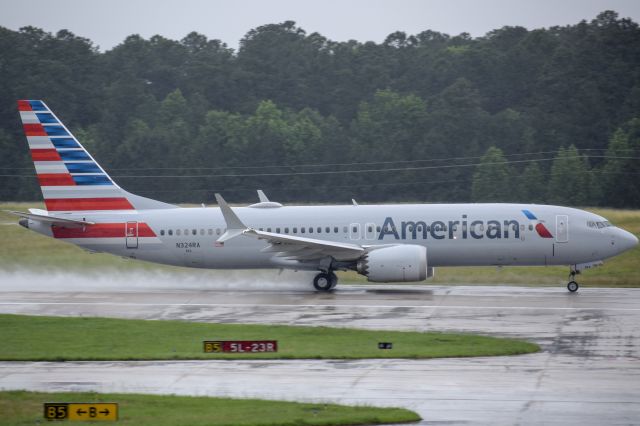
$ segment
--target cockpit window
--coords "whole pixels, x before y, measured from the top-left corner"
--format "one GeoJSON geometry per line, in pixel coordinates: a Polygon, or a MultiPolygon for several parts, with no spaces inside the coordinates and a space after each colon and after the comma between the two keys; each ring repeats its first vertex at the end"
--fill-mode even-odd
{"type": "Polygon", "coordinates": [[[603,224],[607,227],[612,227],[613,225],[608,221],[604,221],[603,224]]]}
{"type": "Polygon", "coordinates": [[[587,221],[587,226],[591,228],[595,228],[597,227],[595,221],[587,221]]]}

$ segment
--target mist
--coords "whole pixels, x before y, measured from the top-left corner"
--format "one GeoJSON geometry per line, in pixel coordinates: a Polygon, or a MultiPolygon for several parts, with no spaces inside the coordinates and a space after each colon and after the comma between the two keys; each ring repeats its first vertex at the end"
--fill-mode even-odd
{"type": "Polygon", "coordinates": [[[0,270],[0,291],[54,291],[67,292],[71,291],[86,292],[116,291],[181,290],[270,291],[314,291],[312,284],[314,272],[302,271],[255,270],[251,271],[242,270],[222,271],[197,270],[181,272],[144,270],[122,271],[111,269],[104,269],[85,271],[38,271],[17,269],[9,271],[0,270]]]}

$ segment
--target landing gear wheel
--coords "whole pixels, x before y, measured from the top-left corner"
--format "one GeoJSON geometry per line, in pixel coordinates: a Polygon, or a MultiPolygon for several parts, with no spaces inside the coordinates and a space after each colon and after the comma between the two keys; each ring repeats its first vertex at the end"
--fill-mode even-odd
{"type": "Polygon", "coordinates": [[[572,292],[572,293],[577,291],[579,288],[579,287],[578,283],[574,281],[570,281],[567,285],[567,287],[568,291],[572,292]]]}
{"type": "Polygon", "coordinates": [[[320,273],[315,276],[313,283],[316,290],[324,292],[329,292],[334,287],[337,280],[332,280],[332,274],[324,273],[320,273]]]}
{"type": "Polygon", "coordinates": [[[338,282],[338,278],[337,276],[334,272],[330,272],[329,274],[331,281],[331,286],[330,290],[332,290],[336,287],[338,282]]]}

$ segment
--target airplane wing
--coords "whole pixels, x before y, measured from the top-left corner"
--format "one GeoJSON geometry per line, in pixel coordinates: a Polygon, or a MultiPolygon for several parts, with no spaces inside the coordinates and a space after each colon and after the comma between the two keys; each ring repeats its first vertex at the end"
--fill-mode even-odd
{"type": "Polygon", "coordinates": [[[261,251],[266,252],[276,252],[279,257],[293,258],[299,260],[309,260],[331,256],[338,260],[355,260],[362,256],[366,251],[364,248],[358,245],[345,243],[339,243],[327,241],[267,232],[252,229],[248,229],[242,233],[244,235],[268,241],[271,245],[261,251]]]}
{"type": "Polygon", "coordinates": [[[62,218],[54,216],[46,215],[47,214],[28,213],[16,211],[5,211],[8,213],[27,219],[41,222],[45,222],[60,226],[71,227],[78,227],[96,224],[93,222],[86,221],[82,220],[62,218]]]}
{"type": "Polygon", "coordinates": [[[362,256],[368,250],[360,245],[334,242],[316,239],[262,231],[247,227],[238,217],[219,194],[214,194],[227,224],[227,231],[217,240],[218,244],[240,236],[246,236],[264,240],[271,244],[262,251],[277,253],[276,256],[300,260],[308,260],[324,258],[330,256],[338,260],[355,260],[362,256]]]}

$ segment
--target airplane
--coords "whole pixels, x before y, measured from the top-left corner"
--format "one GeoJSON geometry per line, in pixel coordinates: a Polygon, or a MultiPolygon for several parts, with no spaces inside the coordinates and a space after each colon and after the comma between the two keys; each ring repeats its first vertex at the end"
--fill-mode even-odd
{"type": "Polygon", "coordinates": [[[601,216],[579,209],[548,205],[495,203],[487,204],[430,204],[362,205],[353,200],[350,205],[286,206],[269,200],[262,191],[258,191],[260,202],[246,207],[231,207],[220,194],[214,194],[219,207],[182,207],[131,194],[117,185],[42,100],[19,100],[18,107],[46,208],[12,213],[21,217],[19,224],[35,232],[76,245],[93,252],[105,252],[125,257],[164,264],[198,268],[225,269],[271,268],[316,271],[312,286],[319,292],[333,291],[338,281],[335,271],[354,270],[372,282],[420,282],[433,276],[436,267],[459,266],[479,266],[568,265],[570,273],[567,288],[571,293],[579,290],[575,275],[636,246],[639,240],[632,234],[613,225],[601,216]]]}

